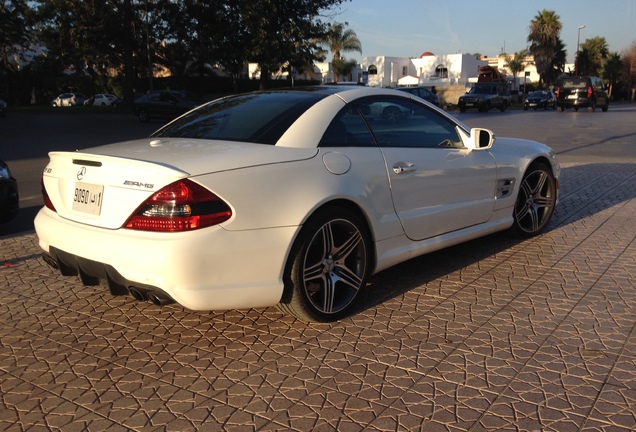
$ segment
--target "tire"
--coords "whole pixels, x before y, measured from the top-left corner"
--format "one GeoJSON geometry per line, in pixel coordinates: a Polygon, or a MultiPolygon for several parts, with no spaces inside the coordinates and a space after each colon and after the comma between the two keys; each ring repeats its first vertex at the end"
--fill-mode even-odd
{"type": "Polygon", "coordinates": [[[607,103],[602,107],[602,112],[607,112],[609,107],[609,102],[605,102],[607,103]]]}
{"type": "Polygon", "coordinates": [[[504,102],[500,108],[500,112],[505,112],[507,108],[507,104],[504,102]]]}
{"type": "Polygon", "coordinates": [[[558,112],[563,112],[564,110],[564,108],[560,106],[558,106],[557,109],[558,112]]]}
{"type": "Polygon", "coordinates": [[[466,108],[460,107],[460,111],[461,113],[465,113],[466,112],[466,108]]]}
{"type": "Polygon", "coordinates": [[[556,181],[550,168],[544,163],[534,163],[529,167],[524,176],[520,186],[519,191],[513,212],[513,225],[510,230],[514,236],[524,238],[530,238],[540,234],[545,230],[553,214],[556,204],[557,194],[556,181]]]}
{"type": "Polygon", "coordinates": [[[144,108],[140,108],[137,114],[140,121],[145,123],[150,121],[150,118],[147,112],[144,108]]]}
{"type": "Polygon", "coordinates": [[[290,254],[285,272],[285,292],[278,306],[280,310],[307,321],[327,322],[337,320],[348,315],[354,306],[355,302],[365,285],[371,267],[370,238],[365,224],[352,212],[343,208],[326,208],[311,217],[302,229],[290,254]]]}
{"type": "Polygon", "coordinates": [[[392,123],[393,123],[397,122],[400,118],[400,113],[401,115],[399,108],[398,108],[394,106],[390,106],[383,110],[382,115],[384,119],[392,123]]]}
{"type": "Polygon", "coordinates": [[[596,108],[596,103],[594,101],[590,102],[590,103],[588,107],[588,111],[591,112],[595,112],[596,108]]]}
{"type": "Polygon", "coordinates": [[[578,109],[578,107],[574,107],[572,108],[574,112],[578,112],[579,107],[578,109]]]}

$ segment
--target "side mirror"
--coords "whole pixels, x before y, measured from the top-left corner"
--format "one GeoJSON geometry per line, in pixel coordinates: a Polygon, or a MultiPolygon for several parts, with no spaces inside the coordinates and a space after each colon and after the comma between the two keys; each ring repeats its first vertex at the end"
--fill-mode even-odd
{"type": "Polygon", "coordinates": [[[473,150],[485,150],[490,148],[493,144],[495,140],[495,137],[493,132],[487,129],[479,128],[472,128],[470,134],[470,142],[473,150]]]}

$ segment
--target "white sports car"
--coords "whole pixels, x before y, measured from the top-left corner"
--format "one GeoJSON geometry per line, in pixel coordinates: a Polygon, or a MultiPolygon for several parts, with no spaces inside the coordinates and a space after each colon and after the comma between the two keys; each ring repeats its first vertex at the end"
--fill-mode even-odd
{"type": "Polygon", "coordinates": [[[160,305],[175,302],[194,311],[275,306],[302,319],[324,321],[338,319],[351,312],[368,276],[413,257],[504,229],[527,238],[543,232],[557,204],[559,165],[551,148],[536,142],[495,137],[488,129],[470,129],[434,106],[408,93],[367,87],[323,86],[237,95],[210,102],[178,118],[157,131],[150,138],[69,152],[52,152],[42,177],[45,205],[36,217],[35,226],[46,261],[65,275],[79,275],[84,285],[107,286],[113,294],[125,294],[160,305]]]}

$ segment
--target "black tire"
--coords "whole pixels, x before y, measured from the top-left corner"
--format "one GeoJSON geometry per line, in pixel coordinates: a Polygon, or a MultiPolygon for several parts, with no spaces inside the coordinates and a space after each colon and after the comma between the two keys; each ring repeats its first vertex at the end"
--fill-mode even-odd
{"type": "Polygon", "coordinates": [[[602,111],[603,112],[607,112],[609,107],[609,102],[605,102],[607,103],[604,105],[603,104],[602,111]]]}
{"type": "Polygon", "coordinates": [[[588,107],[588,111],[591,112],[595,112],[596,108],[596,103],[594,101],[590,102],[590,103],[588,107]]]}
{"type": "Polygon", "coordinates": [[[145,123],[150,121],[150,117],[147,112],[144,108],[140,108],[137,114],[140,121],[145,123]]]}
{"type": "Polygon", "coordinates": [[[504,102],[500,108],[500,112],[505,112],[507,108],[507,104],[504,102]]]}
{"type": "Polygon", "coordinates": [[[544,163],[539,162],[531,165],[526,172],[522,180],[513,212],[514,223],[510,230],[512,234],[517,237],[528,238],[538,235],[545,230],[553,214],[556,205],[557,193],[556,180],[549,166],[544,163]]]}
{"type": "Polygon", "coordinates": [[[564,110],[564,108],[560,106],[558,106],[557,109],[558,112],[563,112],[564,110]]]}
{"type": "Polygon", "coordinates": [[[285,292],[278,307],[285,312],[307,321],[327,322],[337,320],[348,315],[353,307],[361,291],[365,287],[367,277],[371,269],[370,238],[365,224],[352,212],[343,208],[326,208],[311,217],[302,229],[291,251],[285,271],[285,292]]]}
{"type": "Polygon", "coordinates": [[[574,112],[578,112],[579,107],[578,109],[578,107],[574,107],[572,108],[574,112]]]}
{"type": "Polygon", "coordinates": [[[399,108],[398,108],[394,106],[390,106],[386,108],[383,111],[382,115],[385,120],[390,122],[393,123],[397,122],[400,118],[401,113],[399,108]]]}
{"type": "Polygon", "coordinates": [[[460,111],[461,113],[465,113],[466,112],[466,108],[462,107],[460,107],[460,111]]]}

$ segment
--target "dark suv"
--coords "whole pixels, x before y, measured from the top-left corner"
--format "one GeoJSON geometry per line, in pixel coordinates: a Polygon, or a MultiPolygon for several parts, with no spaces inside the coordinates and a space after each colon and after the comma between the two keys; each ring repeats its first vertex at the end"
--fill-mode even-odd
{"type": "Polygon", "coordinates": [[[599,77],[585,76],[574,76],[570,77],[565,77],[561,78],[555,92],[557,99],[557,108],[560,113],[566,108],[572,108],[575,112],[581,107],[587,107],[588,111],[594,112],[597,106],[602,108],[603,113],[608,110],[609,102],[609,98],[603,81],[599,77]]]}
{"type": "Polygon", "coordinates": [[[498,108],[501,112],[505,111],[511,102],[510,90],[508,84],[503,82],[492,82],[490,83],[477,83],[464,95],[459,98],[458,104],[459,108],[462,113],[468,109],[475,108],[482,112],[486,112],[493,108],[498,108]]]}

